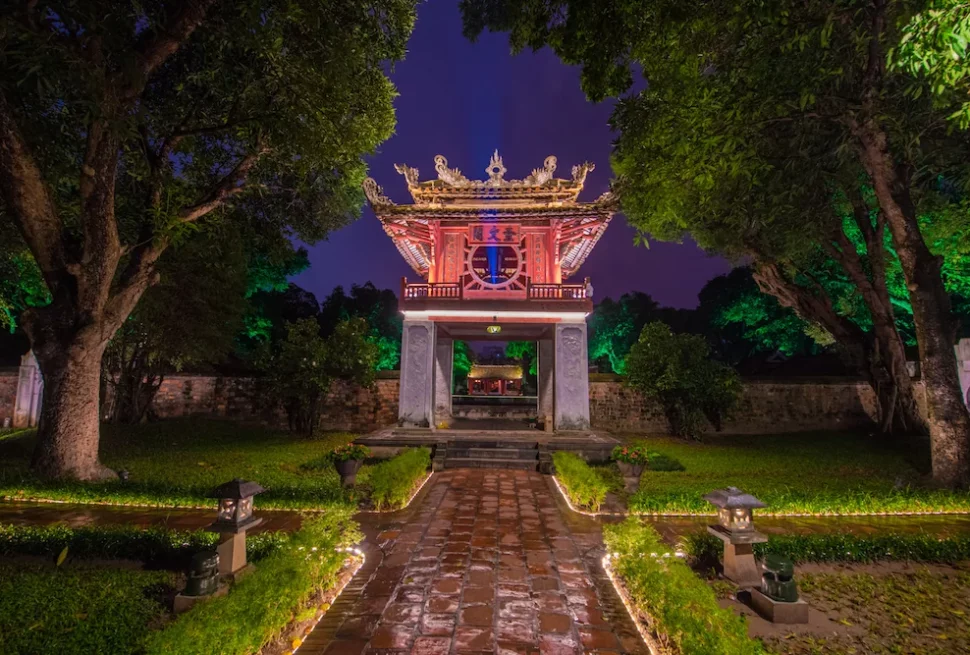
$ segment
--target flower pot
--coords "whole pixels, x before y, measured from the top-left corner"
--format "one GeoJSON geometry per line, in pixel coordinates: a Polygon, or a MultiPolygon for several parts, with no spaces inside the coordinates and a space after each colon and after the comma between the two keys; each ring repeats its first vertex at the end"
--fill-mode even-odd
{"type": "Polygon", "coordinates": [[[645,464],[635,464],[617,461],[617,465],[624,479],[624,490],[628,493],[633,493],[637,491],[639,487],[640,478],[645,468],[645,464]]]}
{"type": "Polygon", "coordinates": [[[356,482],[356,476],[364,460],[345,460],[335,462],[335,467],[341,478],[341,483],[343,487],[353,487],[356,482]]]}
{"type": "Polygon", "coordinates": [[[632,477],[639,478],[645,468],[645,464],[635,464],[617,461],[617,465],[624,478],[625,477],[632,477]]]}

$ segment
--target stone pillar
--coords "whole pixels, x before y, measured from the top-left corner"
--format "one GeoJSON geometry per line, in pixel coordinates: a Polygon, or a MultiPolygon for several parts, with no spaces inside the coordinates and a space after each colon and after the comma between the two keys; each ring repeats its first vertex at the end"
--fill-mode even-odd
{"type": "Polygon", "coordinates": [[[538,341],[537,352],[538,419],[546,431],[552,431],[554,422],[554,381],[555,359],[555,342],[551,338],[538,341]]]}
{"type": "Polygon", "coordinates": [[[435,427],[447,427],[451,425],[452,418],[453,362],[453,340],[449,338],[444,338],[436,334],[434,365],[434,421],[435,427]]]}
{"type": "Polygon", "coordinates": [[[555,327],[554,402],[555,410],[555,430],[584,430],[590,428],[587,341],[587,327],[584,320],[574,323],[558,323],[555,327]]]}
{"type": "Polygon", "coordinates": [[[42,400],[43,380],[34,353],[31,351],[22,357],[20,364],[13,422],[13,427],[17,428],[36,427],[39,419],[42,400]]]}
{"type": "Polygon", "coordinates": [[[433,419],[435,328],[433,321],[405,319],[403,327],[400,382],[399,409],[399,424],[403,427],[431,427],[433,419]]]}
{"type": "Polygon", "coordinates": [[[962,338],[958,342],[955,348],[959,378],[963,397],[965,404],[970,405],[970,338],[962,338]]]}

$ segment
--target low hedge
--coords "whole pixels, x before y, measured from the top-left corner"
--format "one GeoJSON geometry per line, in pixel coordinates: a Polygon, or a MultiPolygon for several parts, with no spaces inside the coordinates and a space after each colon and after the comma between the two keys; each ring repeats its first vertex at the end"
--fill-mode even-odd
{"type": "MultiPolygon", "coordinates": [[[[769,553],[778,554],[789,558],[795,562],[830,562],[867,563],[881,561],[909,561],[929,563],[953,563],[970,560],[970,535],[939,537],[923,534],[899,534],[861,535],[846,533],[832,533],[813,535],[789,535],[771,536],[768,542],[754,545],[756,556],[762,558],[769,553]]],[[[714,536],[706,533],[694,533],[684,538],[683,549],[693,561],[710,562],[720,558],[723,550],[723,542],[714,536]]]]}
{"type": "Polygon", "coordinates": [[[198,604],[165,628],[149,637],[144,651],[149,655],[245,655],[257,652],[281,633],[316,590],[334,585],[347,556],[341,549],[359,541],[362,536],[347,510],[335,510],[331,513],[305,520],[301,529],[293,534],[288,541],[261,561],[255,572],[234,585],[227,595],[198,604]]]}
{"type": "Polygon", "coordinates": [[[560,482],[571,502],[576,505],[597,511],[605,498],[610,486],[607,480],[581,458],[573,453],[562,451],[556,451],[552,456],[556,477],[560,482]]]}
{"type": "Polygon", "coordinates": [[[431,462],[431,449],[423,448],[409,448],[393,458],[374,465],[370,470],[367,479],[370,490],[370,498],[376,509],[396,509],[405,506],[415,488],[426,474],[431,462]]]}
{"type": "MultiPolygon", "coordinates": [[[[30,526],[0,525],[0,556],[27,555],[58,556],[66,546],[69,558],[127,559],[138,560],[160,568],[184,568],[191,556],[201,550],[214,548],[219,535],[208,531],[186,531],[151,528],[146,529],[129,526],[96,526],[72,528],[64,525],[30,526]]],[[[287,540],[289,535],[281,532],[267,532],[246,537],[247,558],[253,561],[260,560],[287,540]]]]}
{"type": "Polygon", "coordinates": [[[655,530],[634,518],[630,518],[619,524],[604,526],[604,540],[611,555],[611,566],[622,581],[632,601],[648,618],[652,629],[661,643],[672,652],[681,655],[765,655],[761,643],[748,637],[745,620],[728,609],[720,608],[712,589],[692,571],[686,562],[674,556],[655,530]]]}

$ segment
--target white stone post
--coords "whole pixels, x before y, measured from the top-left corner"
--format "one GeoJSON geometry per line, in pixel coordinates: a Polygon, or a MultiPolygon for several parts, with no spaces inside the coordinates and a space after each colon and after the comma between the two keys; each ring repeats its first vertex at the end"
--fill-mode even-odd
{"type": "Polygon", "coordinates": [[[43,379],[36,359],[32,350],[22,357],[19,369],[18,381],[13,422],[13,427],[18,428],[36,427],[38,425],[43,395],[43,379]]]}
{"type": "Polygon", "coordinates": [[[970,338],[964,338],[959,340],[955,348],[959,379],[963,398],[966,405],[970,406],[970,338]]]}
{"type": "Polygon", "coordinates": [[[554,424],[553,418],[554,414],[554,381],[555,359],[555,343],[553,338],[538,340],[537,355],[538,419],[544,426],[545,430],[551,432],[554,424]]]}
{"type": "Polygon", "coordinates": [[[442,426],[446,427],[450,426],[452,419],[453,361],[453,339],[445,338],[436,333],[434,371],[434,421],[435,427],[442,426]]]}
{"type": "Polygon", "coordinates": [[[555,430],[584,430],[590,428],[587,340],[587,327],[584,319],[576,322],[558,323],[555,327],[555,359],[554,384],[555,430]]]}
{"type": "Polygon", "coordinates": [[[403,427],[431,427],[433,418],[434,365],[435,341],[435,326],[433,321],[405,319],[403,327],[399,405],[399,424],[403,427]]]}

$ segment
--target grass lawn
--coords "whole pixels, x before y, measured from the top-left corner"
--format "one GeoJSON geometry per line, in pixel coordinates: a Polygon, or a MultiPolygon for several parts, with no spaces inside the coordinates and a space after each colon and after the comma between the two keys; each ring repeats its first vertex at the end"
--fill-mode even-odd
{"type": "Polygon", "coordinates": [[[830,627],[821,634],[790,634],[765,640],[769,652],[781,655],[803,655],[857,653],[877,654],[916,653],[923,655],[944,655],[970,652],[970,570],[939,567],[932,568],[914,567],[912,571],[877,574],[866,572],[838,573],[810,573],[800,576],[800,588],[812,607],[827,613],[830,627]]]}
{"type": "Polygon", "coordinates": [[[733,485],[753,494],[769,506],[759,513],[860,513],[950,511],[970,511],[970,491],[957,492],[927,488],[924,478],[901,451],[878,439],[851,433],[803,433],[783,435],[746,436],[713,436],[700,443],[665,437],[630,437],[627,441],[640,443],[677,460],[686,468],[682,471],[645,471],[641,479],[639,491],[627,498],[630,511],[649,513],[712,513],[712,506],[702,499],[703,495],[717,488],[733,485]]]}
{"type": "Polygon", "coordinates": [[[60,655],[103,653],[130,653],[139,650],[150,629],[159,627],[167,615],[163,598],[174,586],[175,574],[162,571],[122,570],[70,565],[55,569],[52,565],[13,563],[0,563],[0,650],[7,655],[25,655],[39,653],[56,653],[60,655]]]}
{"type": "MultiPolygon", "coordinates": [[[[181,419],[136,426],[102,426],[101,459],[110,468],[129,470],[130,478],[127,483],[116,481],[100,484],[87,484],[41,481],[28,472],[34,441],[33,432],[0,440],[0,498],[47,499],[81,502],[125,502],[166,506],[213,506],[214,501],[205,497],[217,485],[237,477],[256,481],[268,490],[256,498],[258,508],[313,509],[354,502],[352,496],[340,489],[339,475],[323,459],[332,448],[348,442],[357,435],[346,433],[322,433],[312,440],[290,432],[243,426],[227,421],[196,419],[181,419]]],[[[358,477],[360,484],[366,484],[370,469],[365,465],[358,477]]]]}

